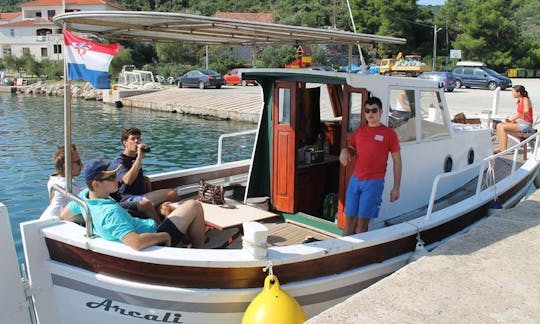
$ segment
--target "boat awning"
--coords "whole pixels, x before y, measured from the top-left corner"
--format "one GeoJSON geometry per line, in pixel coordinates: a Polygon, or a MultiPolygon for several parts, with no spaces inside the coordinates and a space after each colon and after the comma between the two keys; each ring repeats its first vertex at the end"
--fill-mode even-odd
{"type": "Polygon", "coordinates": [[[116,39],[135,39],[154,42],[180,42],[212,45],[249,45],[314,43],[319,44],[358,44],[373,43],[404,44],[407,39],[401,38],[323,29],[266,23],[174,13],[132,11],[81,11],[58,15],[54,17],[54,23],[63,26],[65,22],[69,30],[85,33],[91,33],[116,39]]]}

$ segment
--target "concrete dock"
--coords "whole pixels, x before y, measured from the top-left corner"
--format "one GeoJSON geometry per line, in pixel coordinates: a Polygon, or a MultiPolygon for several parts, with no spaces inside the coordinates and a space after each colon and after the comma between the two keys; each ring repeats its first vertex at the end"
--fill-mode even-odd
{"type": "Polygon", "coordinates": [[[351,297],[342,303],[327,310],[306,322],[310,324],[345,323],[540,323],[540,189],[514,208],[500,211],[475,225],[470,231],[449,241],[425,256],[351,297]]]}
{"type": "MultiPolygon", "coordinates": [[[[220,89],[207,89],[179,88],[172,86],[167,86],[164,90],[127,97],[123,95],[120,99],[117,94],[112,93],[108,96],[103,96],[105,103],[110,97],[109,104],[113,104],[117,100],[121,100],[124,107],[137,107],[149,109],[215,117],[219,118],[257,122],[262,106],[262,92],[259,86],[225,86],[220,89]]],[[[515,114],[516,104],[510,89],[498,92],[489,90],[460,88],[445,94],[451,116],[463,111],[468,117],[474,115],[493,110],[493,103],[497,98],[498,106],[496,114],[502,116],[507,116],[515,114]]],[[[534,91],[540,88],[540,79],[512,79],[513,84],[523,84],[529,92],[533,106],[540,110],[540,94],[537,95],[534,91]]],[[[330,107],[325,107],[327,92],[321,90],[321,120],[329,120],[334,118],[330,107]]]]}
{"type": "Polygon", "coordinates": [[[201,90],[197,88],[178,88],[171,86],[163,90],[129,97],[124,97],[120,99],[123,105],[127,107],[134,107],[187,114],[209,116],[224,119],[228,119],[246,121],[256,123],[258,122],[262,106],[262,89],[257,86],[226,86],[220,89],[207,89],[201,90]]]}

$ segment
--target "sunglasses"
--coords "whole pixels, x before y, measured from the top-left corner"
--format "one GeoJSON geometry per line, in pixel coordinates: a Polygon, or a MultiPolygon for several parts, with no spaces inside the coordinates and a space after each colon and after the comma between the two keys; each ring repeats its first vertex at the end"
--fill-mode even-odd
{"type": "Polygon", "coordinates": [[[79,160],[75,160],[71,162],[74,164],[76,164],[80,166],[81,164],[82,166],[82,162],[79,158],[79,160]]]}
{"type": "Polygon", "coordinates": [[[114,174],[110,175],[110,176],[99,179],[95,179],[98,181],[112,181],[116,180],[116,174],[114,174]]]}
{"type": "Polygon", "coordinates": [[[365,108],[364,111],[366,114],[371,113],[377,113],[379,110],[379,108],[365,108]]]}

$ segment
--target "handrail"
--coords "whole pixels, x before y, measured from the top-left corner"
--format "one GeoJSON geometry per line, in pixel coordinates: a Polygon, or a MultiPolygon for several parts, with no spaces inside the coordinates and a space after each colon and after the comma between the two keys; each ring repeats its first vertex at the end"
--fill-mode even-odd
{"type": "Polygon", "coordinates": [[[79,204],[83,207],[86,214],[85,220],[86,222],[86,237],[90,238],[94,237],[93,233],[92,224],[92,218],[91,213],[85,201],[76,195],[69,192],[65,189],[61,187],[57,184],[53,184],[49,193],[49,197],[52,199],[55,190],[62,194],[79,204]]]}
{"type": "Polygon", "coordinates": [[[218,140],[218,153],[217,164],[222,164],[222,156],[223,140],[224,138],[240,136],[252,134],[256,134],[257,130],[255,128],[254,130],[250,130],[237,132],[224,134],[220,135],[219,139],[218,140]]]}
{"type": "MultiPolygon", "coordinates": [[[[539,146],[540,134],[536,134],[535,136],[531,136],[523,141],[511,147],[505,151],[499,153],[488,157],[481,160],[462,169],[437,175],[434,179],[425,219],[430,220],[433,211],[436,195],[439,188],[439,184],[441,180],[467,172],[475,168],[479,168],[479,173],[477,179],[477,183],[475,195],[478,198],[482,189],[483,173],[490,161],[495,159],[509,151],[514,151],[513,156],[513,161],[510,174],[512,174],[516,171],[518,151],[522,145],[531,141],[535,140],[532,156],[536,158],[536,154],[539,146]]],[[[497,185],[494,182],[492,186],[497,185]]]]}

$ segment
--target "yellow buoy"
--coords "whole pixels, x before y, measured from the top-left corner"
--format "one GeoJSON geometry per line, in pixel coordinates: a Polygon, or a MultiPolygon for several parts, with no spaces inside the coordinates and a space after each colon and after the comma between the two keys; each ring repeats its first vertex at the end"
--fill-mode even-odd
{"type": "Polygon", "coordinates": [[[305,322],[307,318],[299,303],[285,291],[280,288],[280,285],[277,277],[271,274],[266,277],[263,289],[254,299],[247,308],[243,317],[242,324],[292,324],[305,322]]]}

